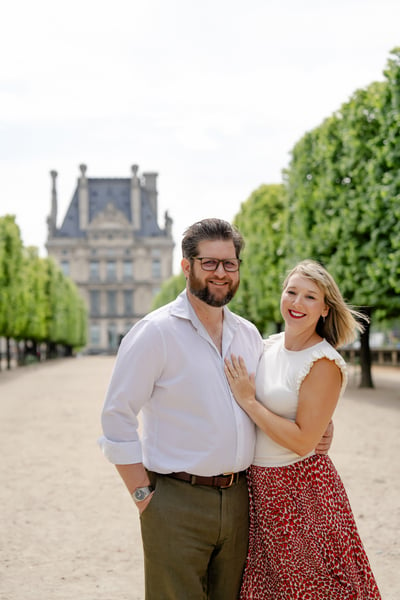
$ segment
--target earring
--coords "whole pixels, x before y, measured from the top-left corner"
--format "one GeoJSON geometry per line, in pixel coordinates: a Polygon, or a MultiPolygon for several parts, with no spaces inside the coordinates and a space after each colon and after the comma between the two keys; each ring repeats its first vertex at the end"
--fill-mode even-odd
{"type": "Polygon", "coordinates": [[[324,316],[322,318],[323,320],[323,324],[325,324],[325,321],[326,317],[324,316]]]}

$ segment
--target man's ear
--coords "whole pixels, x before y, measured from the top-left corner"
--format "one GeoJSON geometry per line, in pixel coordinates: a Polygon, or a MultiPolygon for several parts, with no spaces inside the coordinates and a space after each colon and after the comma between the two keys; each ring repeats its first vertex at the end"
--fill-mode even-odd
{"type": "Polygon", "coordinates": [[[190,271],[190,263],[189,259],[185,258],[184,257],[181,261],[181,267],[184,275],[186,279],[188,279],[190,271]]]}

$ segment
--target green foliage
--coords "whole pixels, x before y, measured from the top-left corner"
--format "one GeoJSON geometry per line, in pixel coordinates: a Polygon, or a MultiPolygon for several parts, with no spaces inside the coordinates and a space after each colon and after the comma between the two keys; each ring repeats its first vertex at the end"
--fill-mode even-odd
{"type": "Polygon", "coordinates": [[[0,336],[7,337],[19,337],[23,332],[26,322],[26,286],[24,280],[24,275],[23,246],[19,228],[15,221],[15,217],[10,214],[0,218],[0,336]]]}
{"type": "MultiPolygon", "coordinates": [[[[318,127],[304,136],[293,149],[291,162],[285,176],[290,209],[288,213],[289,253],[293,261],[308,257],[321,261],[338,281],[343,295],[350,303],[360,306],[366,314],[375,314],[379,319],[399,316],[400,310],[400,48],[393,50],[385,72],[386,80],[355,92],[348,102],[318,127]]],[[[361,337],[362,386],[371,388],[370,357],[367,330],[361,337]]]]}
{"type": "Polygon", "coordinates": [[[27,286],[27,311],[26,309],[27,319],[25,328],[21,335],[22,339],[28,339],[40,342],[47,340],[46,317],[46,308],[47,304],[46,291],[46,277],[45,262],[40,258],[36,247],[30,247],[25,250],[24,265],[25,281],[29,282],[27,286]]]}
{"type": "Polygon", "coordinates": [[[158,293],[154,298],[152,305],[152,311],[172,301],[185,289],[186,285],[186,281],[184,276],[182,272],[180,274],[173,276],[163,283],[162,287],[158,293]]]}
{"type": "Polygon", "coordinates": [[[51,257],[44,260],[47,275],[46,280],[46,320],[47,338],[54,343],[62,344],[74,347],[81,347],[85,345],[86,341],[86,309],[83,300],[80,296],[77,289],[72,281],[64,275],[51,257]]]}
{"type": "Polygon", "coordinates": [[[398,314],[400,309],[400,149],[398,141],[400,137],[400,50],[396,49],[385,72],[386,81],[372,84],[366,89],[356,91],[349,101],[318,127],[304,136],[295,146],[286,179],[290,209],[289,214],[290,255],[293,261],[310,256],[323,262],[337,279],[346,298],[356,305],[371,307],[385,317],[398,314]]]}
{"type": "Polygon", "coordinates": [[[234,222],[242,234],[246,243],[242,256],[243,260],[240,273],[241,281],[239,289],[231,304],[232,309],[253,322],[262,333],[266,333],[269,324],[274,323],[278,329],[281,322],[281,317],[279,307],[279,300],[285,267],[285,254],[287,209],[285,189],[283,185],[262,185],[252,193],[250,197],[242,204],[240,211],[236,216],[234,222]]]}
{"type": "Polygon", "coordinates": [[[85,305],[76,287],[70,279],[66,278],[52,259],[39,257],[37,249],[32,247],[24,248],[22,243],[19,229],[13,216],[0,217],[0,336],[22,340],[30,340],[35,343],[46,342],[52,344],[61,344],[73,348],[83,347],[86,343],[87,327],[87,313],[85,305]]]}

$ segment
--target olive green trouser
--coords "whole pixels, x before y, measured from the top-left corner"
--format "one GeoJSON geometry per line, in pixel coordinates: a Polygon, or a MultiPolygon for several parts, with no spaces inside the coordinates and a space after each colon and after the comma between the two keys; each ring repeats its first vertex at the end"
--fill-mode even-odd
{"type": "Polygon", "coordinates": [[[242,573],[247,552],[248,538],[248,494],[245,476],[241,476],[238,483],[227,489],[218,489],[206,486],[198,486],[166,476],[148,473],[155,488],[155,493],[150,503],[141,516],[141,526],[144,554],[146,600],[238,600],[242,573]]]}

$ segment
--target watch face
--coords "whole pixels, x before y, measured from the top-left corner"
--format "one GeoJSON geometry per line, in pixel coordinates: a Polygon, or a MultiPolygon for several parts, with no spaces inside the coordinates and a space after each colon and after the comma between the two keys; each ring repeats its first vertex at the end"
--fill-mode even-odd
{"type": "Polygon", "coordinates": [[[136,501],[141,501],[145,499],[146,495],[145,491],[142,489],[136,489],[134,493],[136,501]]]}
{"type": "Polygon", "coordinates": [[[146,487],[137,488],[133,493],[133,497],[136,502],[139,502],[145,499],[150,495],[153,490],[154,489],[150,486],[144,486],[146,487]]]}

